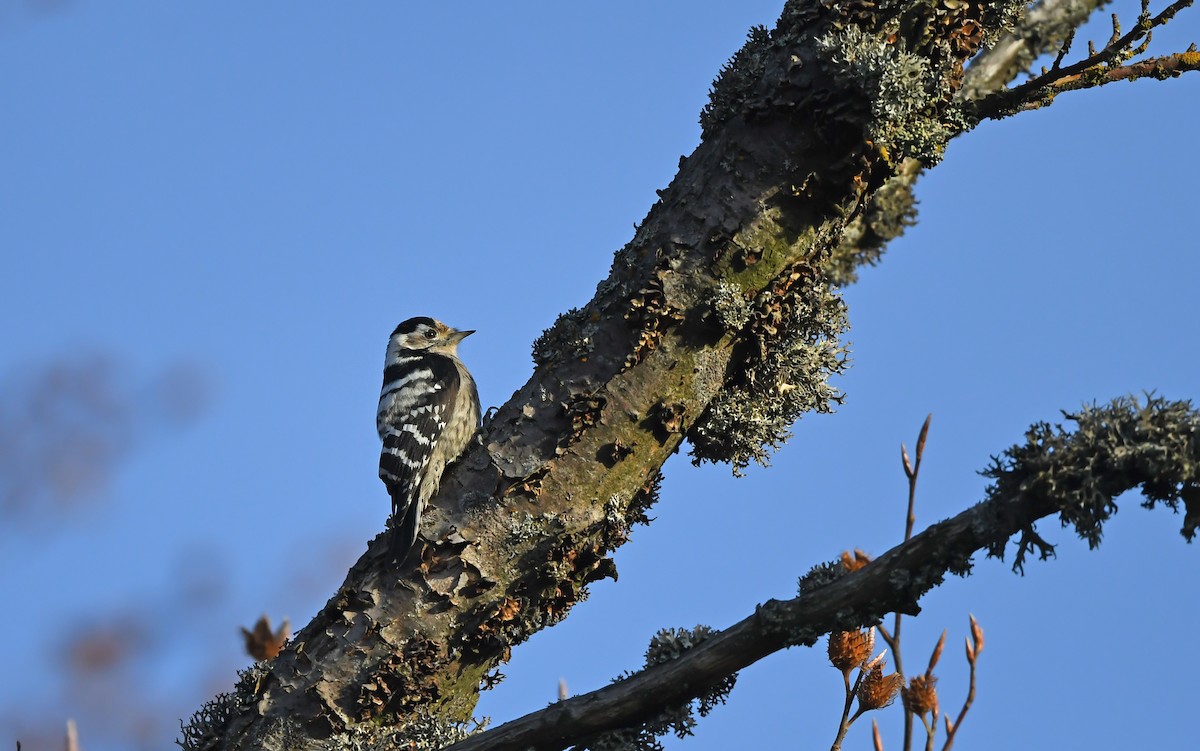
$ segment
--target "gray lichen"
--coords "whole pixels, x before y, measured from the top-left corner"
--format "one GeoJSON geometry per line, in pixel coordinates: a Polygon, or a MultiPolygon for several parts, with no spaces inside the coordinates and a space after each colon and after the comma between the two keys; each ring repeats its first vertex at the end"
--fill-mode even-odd
{"type": "Polygon", "coordinates": [[[952,132],[932,115],[937,92],[944,88],[942,80],[927,57],[908,51],[902,41],[889,42],[855,24],[830,31],[816,40],[817,48],[824,52],[827,72],[849,89],[859,91],[871,107],[871,115],[866,128],[866,136],[897,159],[904,157],[916,158],[928,166],[939,162],[952,132]]]}
{"type": "Polygon", "coordinates": [[[740,329],[751,317],[751,308],[744,292],[738,286],[722,281],[718,285],[711,303],[718,320],[723,327],[728,330],[740,329]]]}
{"type": "Polygon", "coordinates": [[[259,662],[238,672],[238,680],[233,691],[218,694],[195,712],[187,724],[181,723],[181,736],[175,742],[185,751],[208,751],[224,747],[226,730],[231,719],[245,711],[256,702],[255,688],[268,673],[267,662],[259,662]]]}
{"type": "Polygon", "coordinates": [[[233,693],[225,692],[217,694],[212,700],[204,703],[200,709],[195,712],[187,724],[181,723],[181,736],[175,743],[185,751],[206,751],[220,747],[227,726],[237,707],[237,703],[233,693]]]}
{"type": "Polygon", "coordinates": [[[861,214],[847,226],[838,245],[826,265],[827,278],[836,286],[844,287],[857,281],[859,269],[863,266],[874,266],[881,260],[886,244],[903,234],[906,228],[915,224],[917,213],[917,201],[913,193],[913,186],[921,171],[920,162],[906,159],[899,167],[896,175],[888,179],[873,195],[861,214]]]}
{"type": "MultiPolygon", "coordinates": [[[[1181,504],[1185,513],[1181,533],[1190,543],[1200,526],[1200,416],[1189,401],[1169,401],[1149,394],[1144,402],[1127,395],[1104,405],[1086,405],[1076,413],[1062,413],[1077,426],[1073,433],[1043,421],[1028,428],[1025,443],[1011,446],[982,473],[993,480],[987,491],[988,500],[1002,499],[1009,503],[1049,502],[1059,507],[1062,526],[1070,525],[1093,548],[1100,544],[1104,523],[1117,511],[1115,496],[1140,485],[1147,509],[1161,503],[1178,512],[1181,504]]],[[[1013,569],[1022,571],[1027,554],[1035,550],[1043,560],[1053,555],[1054,548],[1031,527],[1021,533],[1013,569]]],[[[1004,541],[989,546],[990,556],[1003,557],[1004,541]]]]}
{"type": "Polygon", "coordinates": [[[730,462],[739,476],[752,460],[766,466],[771,451],[779,448],[790,436],[790,426],[806,412],[829,413],[843,399],[841,392],[829,383],[829,377],[846,369],[848,351],[839,338],[848,328],[845,304],[828,285],[822,285],[811,295],[792,294],[781,300],[766,301],[783,309],[774,312],[782,319],[756,327],[761,338],[756,344],[760,351],[748,355],[744,373],[712,401],[706,411],[688,433],[693,461],[730,462]]]}
{"type": "Polygon", "coordinates": [[[834,560],[813,566],[809,571],[798,580],[798,592],[800,596],[810,593],[835,581],[848,573],[840,560],[834,560]]]}
{"type": "Polygon", "coordinates": [[[766,57],[771,47],[771,34],[764,26],[755,26],[749,30],[746,44],[723,66],[709,93],[709,99],[700,116],[700,124],[705,134],[731,118],[744,113],[747,100],[765,68],[766,57]]]}

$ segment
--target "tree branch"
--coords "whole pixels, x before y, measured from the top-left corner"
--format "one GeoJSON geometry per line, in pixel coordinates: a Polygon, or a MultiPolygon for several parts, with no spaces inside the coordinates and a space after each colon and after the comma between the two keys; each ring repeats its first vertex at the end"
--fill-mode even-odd
{"type": "MultiPolygon", "coordinates": [[[[1004,34],[973,58],[964,75],[962,86],[953,96],[959,104],[1000,91],[1039,56],[1059,48],[1094,11],[1111,0],[1044,0],[1030,8],[1012,32],[1004,34]]],[[[905,228],[915,223],[917,209],[913,190],[924,169],[918,160],[908,159],[897,165],[896,171],[874,195],[862,213],[848,225],[828,266],[830,280],[841,287],[857,281],[858,269],[865,265],[877,265],[888,243],[903,234],[905,228]]]]}
{"type": "Polygon", "coordinates": [[[1120,81],[1131,81],[1148,78],[1158,80],[1177,77],[1187,72],[1200,70],[1200,52],[1189,50],[1184,52],[1149,58],[1127,65],[1112,67],[1100,65],[1081,73],[1059,77],[1052,82],[1048,82],[1033,95],[1018,104],[1001,104],[998,99],[996,108],[980,112],[990,118],[999,118],[1021,111],[1030,111],[1049,106],[1060,93],[1088,89],[1120,81]]]}
{"type": "MultiPolygon", "coordinates": [[[[968,60],[997,36],[1020,2],[900,3],[881,13],[875,4],[790,0],[773,30],[757,29],[715,82],[702,118],[703,138],[636,232],[587,306],[562,316],[534,345],[535,373],[484,428],[480,442],[446,473],[421,532],[428,544],[399,569],[382,535],[374,540],[322,611],[271,661],[246,672],[234,691],[205,705],[184,732],[185,748],[277,748],[305,739],[340,748],[365,746],[432,716],[444,728],[470,718],[483,679],[520,641],[565,617],[590,582],[616,574],[608,553],[623,543],[655,499],[659,467],[688,438],[696,459],[741,465],[767,457],[803,413],[830,410],[841,394],[827,381],[846,365],[840,335],[846,326],[844,306],[833,289],[844,236],[895,178],[910,179],[938,159],[963,126],[953,100],[968,60]]],[[[902,220],[912,201],[901,190],[892,202],[902,220]]],[[[871,259],[860,255],[839,266],[844,270],[871,259]]]]}
{"type": "Polygon", "coordinates": [[[1080,25],[1084,23],[1095,10],[1108,4],[1112,0],[1045,0],[1032,6],[1026,13],[1013,32],[1004,35],[994,44],[975,58],[966,73],[963,86],[955,97],[961,101],[977,99],[1001,90],[1020,73],[1027,71],[1037,57],[1062,47],[1080,25]]]}
{"type": "MultiPolygon", "coordinates": [[[[929,528],[852,573],[840,575],[840,564],[818,568],[801,582],[801,596],[787,601],[771,600],[757,607],[754,613],[666,664],[656,665],[605,688],[559,702],[450,746],[446,751],[552,751],[587,742],[596,734],[636,724],[671,706],[690,701],[712,686],[765,656],[793,645],[811,646],[825,633],[855,629],[879,622],[887,612],[918,613],[918,599],[943,580],[945,573],[966,573],[972,554],[981,549],[1000,558],[1010,536],[1027,533],[1036,521],[1057,512],[1089,540],[1099,531],[1099,521],[1114,510],[1113,497],[1140,486],[1149,505],[1186,503],[1187,488],[1200,488],[1200,414],[1187,402],[1169,402],[1151,397],[1144,406],[1126,397],[1103,407],[1090,407],[1069,418],[1078,425],[1072,433],[1040,423],[1027,431],[1028,444],[1011,447],[987,472],[995,481],[983,502],[929,528]]],[[[1184,535],[1195,534],[1196,519],[1185,523],[1184,535]]]]}
{"type": "Polygon", "coordinates": [[[997,91],[980,98],[971,110],[979,118],[1000,118],[1019,112],[1047,106],[1059,93],[1099,86],[1116,81],[1144,78],[1169,78],[1200,67],[1200,54],[1193,49],[1163,57],[1145,59],[1131,65],[1120,64],[1144,51],[1152,30],[1171,21],[1179,11],[1192,5],[1194,0],[1177,0],[1155,16],[1149,15],[1148,0],[1143,0],[1142,12],[1133,28],[1122,36],[1117,16],[1113,14],[1113,35],[1100,51],[1090,51],[1088,56],[1071,65],[1060,66],[1071,40],[1069,36],[1064,42],[1063,48],[1051,69],[1016,87],[997,91]]]}

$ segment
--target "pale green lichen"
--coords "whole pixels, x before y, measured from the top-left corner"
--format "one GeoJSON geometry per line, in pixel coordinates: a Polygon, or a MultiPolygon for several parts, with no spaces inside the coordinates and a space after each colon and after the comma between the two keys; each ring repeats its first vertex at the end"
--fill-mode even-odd
{"type": "Polygon", "coordinates": [[[939,162],[952,132],[934,116],[934,105],[944,87],[940,77],[927,57],[908,51],[900,40],[889,42],[854,24],[824,34],[816,40],[817,48],[824,53],[826,67],[830,75],[851,90],[859,91],[871,109],[864,135],[896,158],[915,157],[928,166],[939,162]]]}
{"type": "Polygon", "coordinates": [[[712,299],[713,309],[721,325],[728,330],[740,329],[750,319],[752,311],[745,294],[738,285],[720,281],[712,299]]]}
{"type": "Polygon", "coordinates": [[[705,412],[688,433],[693,462],[730,462],[738,476],[752,461],[767,465],[771,450],[777,450],[791,435],[790,430],[795,421],[808,412],[829,413],[843,399],[841,392],[829,383],[829,378],[847,367],[848,351],[840,338],[848,328],[845,304],[829,285],[820,285],[807,295],[790,294],[782,299],[766,301],[781,308],[782,321],[775,324],[764,324],[754,329],[760,339],[746,346],[759,348],[747,357],[744,372],[712,401],[705,412]]]}
{"type": "Polygon", "coordinates": [[[860,215],[846,227],[838,246],[832,254],[826,266],[827,277],[835,286],[844,287],[857,281],[859,269],[864,266],[874,266],[880,261],[887,243],[903,234],[906,228],[915,224],[918,204],[911,188],[921,171],[917,162],[909,161],[900,166],[899,172],[876,191],[860,215]]]}

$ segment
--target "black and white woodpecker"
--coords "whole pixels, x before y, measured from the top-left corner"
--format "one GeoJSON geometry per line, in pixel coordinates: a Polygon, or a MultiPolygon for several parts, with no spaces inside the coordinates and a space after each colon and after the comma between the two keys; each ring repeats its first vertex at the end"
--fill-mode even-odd
{"type": "Polygon", "coordinates": [[[402,322],[392,333],[387,347],[383,382],[377,413],[377,426],[382,445],[379,474],[392,499],[392,546],[402,563],[415,543],[424,506],[437,491],[444,469],[465,451],[478,429],[481,413],[480,402],[475,382],[457,355],[457,345],[474,331],[455,330],[430,317],[415,317],[402,322]]]}

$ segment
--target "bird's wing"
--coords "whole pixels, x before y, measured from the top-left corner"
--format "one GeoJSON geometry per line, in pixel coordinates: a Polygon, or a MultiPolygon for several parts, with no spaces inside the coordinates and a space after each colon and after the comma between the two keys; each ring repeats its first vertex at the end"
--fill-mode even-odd
{"type": "Polygon", "coordinates": [[[381,401],[388,400],[391,406],[392,422],[383,426],[382,434],[383,444],[380,458],[379,473],[392,498],[393,523],[398,523],[409,514],[417,498],[431,455],[445,425],[445,420],[457,397],[460,381],[457,370],[449,358],[431,354],[414,366],[413,370],[429,369],[429,377],[410,378],[397,387],[389,389],[387,384],[401,382],[400,376],[386,381],[381,401]]]}

